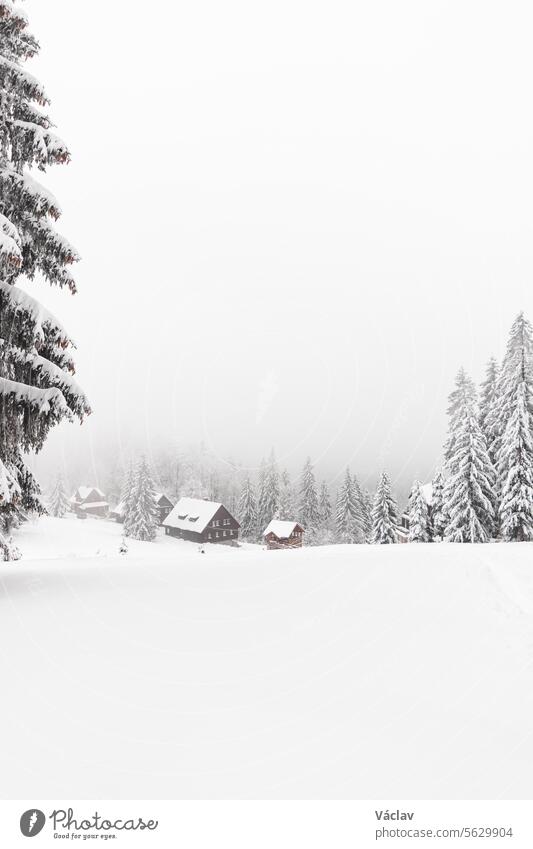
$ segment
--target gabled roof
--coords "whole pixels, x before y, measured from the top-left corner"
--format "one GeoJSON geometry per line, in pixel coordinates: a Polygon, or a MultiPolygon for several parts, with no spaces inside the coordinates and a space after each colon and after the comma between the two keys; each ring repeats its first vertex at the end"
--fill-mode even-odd
{"type": "Polygon", "coordinates": [[[94,492],[103,499],[105,498],[105,494],[97,487],[81,486],[76,489],[76,490],[71,500],[76,500],[77,495],[83,502],[94,492]]]}
{"type": "Polygon", "coordinates": [[[304,532],[304,528],[297,522],[278,520],[272,520],[264,531],[262,536],[266,536],[270,533],[272,533],[279,539],[288,539],[294,531],[297,528],[304,532]]]}
{"type": "Polygon", "coordinates": [[[155,492],[154,495],[157,504],[158,503],[159,504],[162,499],[166,499],[172,506],[172,502],[170,498],[164,493],[160,492],[155,492]]]}
{"type": "Polygon", "coordinates": [[[168,527],[202,533],[218,511],[223,506],[221,502],[204,501],[206,500],[183,497],[177,503],[162,524],[168,527]]]}

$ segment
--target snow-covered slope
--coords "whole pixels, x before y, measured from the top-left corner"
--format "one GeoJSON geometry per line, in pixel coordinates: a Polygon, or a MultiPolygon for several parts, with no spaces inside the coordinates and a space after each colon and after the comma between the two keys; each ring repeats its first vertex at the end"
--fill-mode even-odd
{"type": "Polygon", "coordinates": [[[131,542],[127,556],[118,555],[122,527],[107,521],[68,519],[29,524],[17,537],[25,559],[0,566],[1,609],[0,632],[3,743],[0,794],[6,798],[346,797],[365,798],[530,798],[533,790],[533,545],[344,546],[269,552],[251,546],[240,550],[207,546],[204,556],[191,544],[161,537],[155,544],[131,542]]]}

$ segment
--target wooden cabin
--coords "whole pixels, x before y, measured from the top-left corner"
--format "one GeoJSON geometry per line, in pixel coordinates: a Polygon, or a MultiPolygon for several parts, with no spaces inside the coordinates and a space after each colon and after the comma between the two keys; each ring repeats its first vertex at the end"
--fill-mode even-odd
{"type": "MultiPolygon", "coordinates": [[[[163,493],[154,493],[157,507],[157,513],[156,517],[159,525],[162,525],[164,520],[167,518],[173,507],[171,500],[163,493]]],[[[119,523],[124,523],[125,507],[122,501],[110,510],[109,515],[110,518],[119,523]]]]}
{"type": "Polygon", "coordinates": [[[272,520],[263,533],[263,537],[269,550],[302,547],[303,543],[304,528],[297,522],[277,520],[272,520]]]}
{"type": "Polygon", "coordinates": [[[158,518],[158,522],[161,526],[164,521],[168,516],[172,510],[174,505],[170,499],[163,493],[156,493],[155,495],[157,507],[158,518]]]}
{"type": "Polygon", "coordinates": [[[199,543],[235,544],[238,539],[240,524],[221,503],[199,499],[184,497],[179,500],[163,522],[166,534],[186,540],[199,543]]]}
{"type": "Polygon", "coordinates": [[[95,487],[79,486],[70,499],[71,506],[74,512],[78,515],[82,514],[88,516],[107,517],[109,510],[109,505],[104,494],[99,488],[95,487]]]}

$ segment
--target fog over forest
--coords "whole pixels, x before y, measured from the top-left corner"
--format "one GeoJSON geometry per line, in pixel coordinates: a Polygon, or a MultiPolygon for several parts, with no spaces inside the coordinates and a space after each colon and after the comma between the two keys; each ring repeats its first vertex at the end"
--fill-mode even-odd
{"type": "Polygon", "coordinates": [[[81,251],[76,297],[35,283],[24,285],[63,321],[77,341],[78,377],[95,411],[83,426],[63,424],[53,432],[35,466],[45,485],[60,466],[73,484],[99,482],[111,465],[140,450],[157,460],[200,445],[221,463],[232,460],[254,469],[274,447],[279,463],[296,476],[308,454],[334,488],[348,463],[370,487],[384,466],[402,494],[416,476],[427,481],[439,459],[446,428],[446,399],[461,364],[478,383],[489,355],[501,356],[510,324],[521,308],[533,320],[533,214],[533,113],[527,108],[533,63],[527,28],[516,26],[522,3],[505,9],[488,4],[480,20],[478,4],[384,0],[354,11],[346,1],[329,4],[327,18],[290,0],[270,3],[258,33],[258,11],[237,0],[157,5],[158,14],[131,16],[125,29],[122,6],[107,5],[105,30],[92,5],[58,0],[51,6],[30,0],[26,6],[43,51],[30,70],[46,82],[53,117],[73,154],[69,168],[51,169],[43,181],[57,196],[64,211],[59,228],[81,251]]]}

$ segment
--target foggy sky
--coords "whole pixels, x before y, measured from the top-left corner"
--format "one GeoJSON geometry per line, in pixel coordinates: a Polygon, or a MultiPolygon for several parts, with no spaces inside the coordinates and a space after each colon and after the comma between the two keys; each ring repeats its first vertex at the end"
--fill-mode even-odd
{"type": "Polygon", "coordinates": [[[94,457],[102,449],[204,441],[216,454],[236,456],[253,467],[274,446],[281,463],[296,471],[310,453],[320,474],[333,482],[348,462],[364,478],[386,465],[399,487],[432,473],[444,439],[446,396],[461,364],[479,381],[489,355],[501,355],[509,325],[520,308],[533,317],[533,146],[531,12],[526,2],[325,2],[278,0],[262,4],[243,2],[74,3],[70,0],[29,0],[26,7],[43,52],[27,68],[40,77],[52,99],[51,114],[74,156],[71,165],[50,171],[41,180],[56,193],[64,211],[59,228],[83,254],[76,273],[80,292],[75,298],[37,283],[26,286],[61,318],[78,342],[78,378],[90,397],[95,413],[83,427],[63,424],[48,441],[42,468],[80,456],[94,457]]]}

